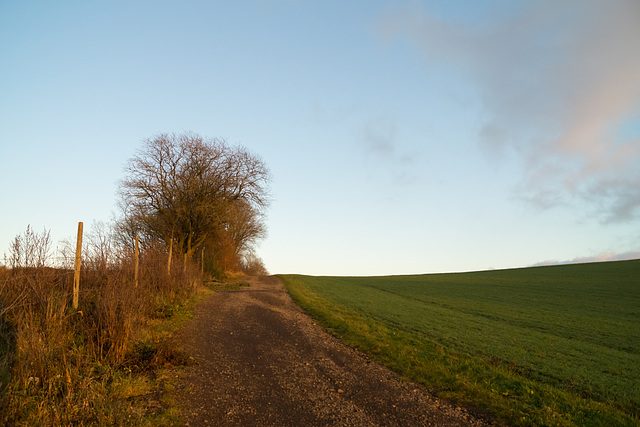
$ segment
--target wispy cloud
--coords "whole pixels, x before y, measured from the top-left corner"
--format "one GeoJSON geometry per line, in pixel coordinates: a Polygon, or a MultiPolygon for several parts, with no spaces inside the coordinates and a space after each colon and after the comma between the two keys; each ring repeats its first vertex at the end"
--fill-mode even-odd
{"type": "Polygon", "coordinates": [[[384,27],[389,36],[406,35],[421,48],[431,63],[457,67],[478,85],[486,117],[478,135],[479,142],[492,154],[515,153],[524,165],[521,185],[517,187],[518,197],[538,206],[547,207],[573,200],[585,201],[605,221],[628,221],[640,218],[640,73],[640,3],[636,0],[569,0],[561,2],[532,1],[517,3],[497,1],[480,18],[471,22],[441,18],[424,9],[403,10],[386,20],[384,27]]]}
{"type": "Polygon", "coordinates": [[[391,183],[395,185],[407,185],[414,181],[414,173],[413,168],[416,155],[411,153],[401,146],[398,140],[398,129],[396,121],[392,117],[384,116],[377,116],[363,123],[360,129],[358,138],[361,147],[364,152],[366,162],[371,165],[378,174],[391,175],[391,183]]]}
{"type": "Polygon", "coordinates": [[[532,265],[532,267],[536,266],[557,265],[566,264],[587,263],[594,262],[617,261],[640,259],[640,251],[632,251],[634,252],[616,253],[603,253],[591,256],[583,257],[579,257],[569,260],[562,261],[554,260],[546,260],[532,265]]]}

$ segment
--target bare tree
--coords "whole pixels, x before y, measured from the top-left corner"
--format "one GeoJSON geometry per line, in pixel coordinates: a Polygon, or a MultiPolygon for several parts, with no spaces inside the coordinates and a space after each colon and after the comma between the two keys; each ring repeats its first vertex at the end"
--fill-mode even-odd
{"type": "Polygon", "coordinates": [[[227,220],[225,224],[225,231],[229,234],[237,255],[240,256],[242,253],[250,250],[252,245],[255,241],[266,237],[266,229],[262,220],[262,215],[251,206],[241,200],[233,204],[228,211],[227,220]]]}
{"type": "MultiPolygon", "coordinates": [[[[168,246],[173,240],[175,250],[179,249],[189,257],[211,237],[229,228],[238,221],[245,221],[256,229],[264,229],[261,214],[269,203],[268,186],[270,176],[267,166],[260,158],[241,147],[231,146],[222,140],[205,138],[193,133],[177,134],[160,134],[144,141],[141,149],[129,162],[126,168],[126,177],[121,183],[122,206],[124,214],[119,226],[120,235],[140,234],[142,241],[162,241],[168,246]],[[238,216],[241,211],[244,216],[238,216]]],[[[236,243],[239,250],[261,236],[261,232],[244,233],[245,238],[237,238],[236,243]]]]}
{"type": "Polygon", "coordinates": [[[94,221],[90,230],[86,237],[86,256],[88,265],[90,269],[105,271],[115,263],[115,249],[113,245],[113,231],[110,225],[100,221],[94,221]]]}

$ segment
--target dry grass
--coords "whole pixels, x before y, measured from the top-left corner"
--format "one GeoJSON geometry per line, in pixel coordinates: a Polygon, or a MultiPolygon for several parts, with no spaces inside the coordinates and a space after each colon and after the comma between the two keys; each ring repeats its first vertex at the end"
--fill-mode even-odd
{"type": "Polygon", "coordinates": [[[162,408],[150,408],[144,403],[157,388],[153,381],[155,367],[170,363],[181,363],[182,356],[167,345],[164,334],[143,333],[160,320],[170,318],[180,311],[200,282],[199,269],[193,265],[175,269],[169,277],[166,271],[166,255],[159,248],[147,248],[141,256],[138,287],[134,286],[132,256],[125,250],[118,251],[102,246],[99,251],[88,249],[81,274],[79,310],[71,307],[73,272],[64,268],[47,267],[48,237],[27,229],[27,233],[16,240],[11,250],[10,268],[0,268],[0,425],[143,425],[158,417],[166,425],[175,421],[175,416],[162,413],[162,408]]]}

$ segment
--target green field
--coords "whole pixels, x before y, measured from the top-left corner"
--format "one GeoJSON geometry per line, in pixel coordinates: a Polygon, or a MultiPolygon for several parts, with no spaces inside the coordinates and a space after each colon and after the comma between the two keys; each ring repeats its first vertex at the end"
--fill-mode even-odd
{"type": "Polygon", "coordinates": [[[280,276],[295,301],[334,334],[405,376],[421,383],[442,397],[473,406],[502,422],[523,425],[639,425],[640,405],[640,260],[569,265],[466,273],[371,277],[323,277],[292,275],[280,276]]]}

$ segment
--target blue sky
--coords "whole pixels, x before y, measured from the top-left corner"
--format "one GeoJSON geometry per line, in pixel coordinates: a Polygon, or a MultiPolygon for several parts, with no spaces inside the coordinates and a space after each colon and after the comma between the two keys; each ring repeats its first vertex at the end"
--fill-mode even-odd
{"type": "Polygon", "coordinates": [[[55,240],[74,237],[77,222],[109,221],[116,211],[116,190],[124,165],[144,139],[158,133],[189,131],[243,145],[263,158],[271,169],[273,201],[267,217],[269,235],[257,250],[271,272],[337,275],[367,275],[459,271],[526,266],[539,263],[640,257],[640,31],[640,3],[634,0],[594,1],[323,1],[267,0],[245,1],[2,1],[0,5],[0,176],[3,193],[0,215],[0,255],[8,251],[9,242],[29,224],[37,230],[49,229],[55,240]]]}

